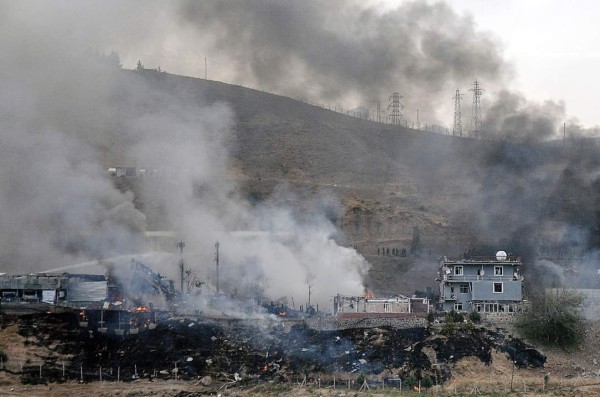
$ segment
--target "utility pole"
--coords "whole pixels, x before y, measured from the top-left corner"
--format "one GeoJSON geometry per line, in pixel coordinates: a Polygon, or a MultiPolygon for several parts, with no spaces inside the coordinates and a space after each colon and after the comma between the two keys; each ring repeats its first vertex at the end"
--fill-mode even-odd
{"type": "Polygon", "coordinates": [[[454,119],[453,132],[453,136],[462,136],[462,128],[461,113],[461,109],[460,102],[462,97],[462,93],[461,95],[458,88],[453,99],[455,100],[454,119]]]}
{"type": "Polygon", "coordinates": [[[177,247],[179,248],[180,252],[180,288],[182,295],[184,292],[184,267],[183,250],[185,246],[185,241],[181,241],[177,243],[177,247]]]}
{"type": "Polygon", "coordinates": [[[381,103],[380,101],[376,101],[377,109],[377,122],[380,123],[381,123],[381,103]]]}
{"type": "Polygon", "coordinates": [[[308,288],[308,305],[307,310],[310,306],[311,300],[311,286],[309,283],[308,288]]]}
{"type": "Polygon", "coordinates": [[[390,97],[391,102],[388,106],[388,110],[392,107],[392,112],[390,115],[391,124],[396,125],[400,125],[402,115],[400,111],[404,108],[404,105],[400,103],[400,99],[404,97],[397,92],[394,92],[390,97]]]}
{"type": "Polygon", "coordinates": [[[205,56],[205,80],[207,80],[207,59],[205,56]]]}
{"type": "Polygon", "coordinates": [[[216,273],[216,290],[218,296],[220,291],[219,286],[219,249],[220,245],[218,241],[215,244],[215,251],[216,273]]]}
{"type": "Polygon", "coordinates": [[[419,109],[416,109],[417,123],[417,129],[420,130],[419,117],[419,109]]]}
{"type": "Polygon", "coordinates": [[[471,128],[471,136],[475,138],[483,138],[481,115],[480,99],[483,91],[480,86],[480,84],[476,79],[472,89],[468,90],[473,92],[473,102],[471,128]]]}

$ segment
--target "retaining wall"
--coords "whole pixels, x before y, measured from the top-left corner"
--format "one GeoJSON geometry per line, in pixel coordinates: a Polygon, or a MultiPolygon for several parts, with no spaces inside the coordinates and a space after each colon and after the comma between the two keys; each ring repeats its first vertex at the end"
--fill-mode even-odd
{"type": "Polygon", "coordinates": [[[355,328],[393,327],[391,328],[402,329],[423,328],[427,327],[427,318],[414,316],[416,317],[404,318],[374,318],[352,319],[339,319],[335,317],[318,317],[306,319],[306,323],[309,328],[320,331],[332,331],[344,329],[355,328]]]}

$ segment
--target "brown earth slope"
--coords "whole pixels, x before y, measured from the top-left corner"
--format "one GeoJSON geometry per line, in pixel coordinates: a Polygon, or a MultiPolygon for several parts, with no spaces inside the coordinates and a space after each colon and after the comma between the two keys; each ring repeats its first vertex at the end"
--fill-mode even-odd
{"type": "MultiPolygon", "coordinates": [[[[540,213],[553,219],[563,220],[574,214],[582,219],[577,206],[559,207],[574,194],[587,194],[571,189],[560,191],[543,179],[558,180],[561,169],[572,155],[552,145],[514,144],[448,136],[363,120],[292,99],[233,85],[148,71],[143,72],[123,71],[121,78],[133,85],[149,84],[159,97],[177,95],[181,100],[200,105],[224,103],[233,110],[233,133],[226,143],[231,156],[229,176],[237,181],[242,195],[253,203],[269,199],[275,190],[283,186],[295,193],[287,204],[300,207],[305,199],[320,196],[334,197],[340,205],[332,209],[329,218],[342,232],[342,243],[352,245],[374,265],[369,284],[377,293],[406,292],[433,285],[432,280],[413,273],[415,264],[433,269],[438,256],[459,255],[469,245],[486,245],[497,249],[499,244],[512,243],[511,249],[523,254],[528,247],[513,243],[515,234],[534,239],[540,213]],[[378,248],[407,249],[407,258],[378,255],[378,248]],[[407,276],[393,278],[393,283],[381,275],[389,273],[407,276]]],[[[119,180],[120,188],[133,190],[147,215],[150,230],[169,229],[158,206],[150,197],[141,195],[143,181],[119,180]]],[[[117,142],[103,149],[107,166],[128,162],[119,148],[128,142],[117,142]]],[[[156,105],[150,99],[146,107],[156,105]]]]}

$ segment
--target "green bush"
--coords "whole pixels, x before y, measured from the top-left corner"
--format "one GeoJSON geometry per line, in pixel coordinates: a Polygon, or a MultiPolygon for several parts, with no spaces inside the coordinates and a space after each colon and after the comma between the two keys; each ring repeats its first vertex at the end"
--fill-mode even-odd
{"type": "Polygon", "coordinates": [[[585,326],[581,311],[584,299],[582,295],[578,294],[571,290],[563,289],[557,289],[550,292],[544,290],[531,298],[531,304],[529,310],[519,316],[516,325],[522,336],[546,345],[555,346],[566,348],[577,346],[583,340],[585,333],[585,326]]]}
{"type": "Polygon", "coordinates": [[[418,381],[417,377],[413,374],[408,375],[403,381],[403,384],[410,388],[411,388],[416,385],[418,385],[418,381]]]}
{"type": "Polygon", "coordinates": [[[434,313],[430,311],[427,316],[427,320],[429,325],[430,325],[434,322],[435,318],[435,314],[434,313]]]}
{"type": "Polygon", "coordinates": [[[478,312],[474,311],[472,311],[469,315],[469,320],[474,323],[477,324],[481,321],[481,316],[478,312]]]}
{"type": "Polygon", "coordinates": [[[425,375],[422,379],[421,382],[421,386],[427,389],[431,388],[433,386],[433,382],[430,376],[429,375],[425,375]]]}
{"type": "Polygon", "coordinates": [[[445,319],[446,322],[462,323],[464,320],[464,315],[461,313],[456,312],[453,308],[449,313],[446,314],[445,319]]]}
{"type": "Polygon", "coordinates": [[[473,322],[469,320],[470,321],[464,322],[466,323],[461,324],[461,328],[462,330],[471,332],[472,331],[475,329],[475,326],[473,322]]]}
{"type": "Polygon", "coordinates": [[[0,358],[4,363],[8,361],[8,357],[5,351],[1,348],[0,349],[0,358]]]}
{"type": "Polygon", "coordinates": [[[357,385],[362,386],[367,379],[366,375],[363,373],[362,373],[358,376],[357,381],[357,385]]]}
{"type": "Polygon", "coordinates": [[[453,333],[456,329],[457,327],[455,322],[445,322],[442,326],[442,332],[443,330],[446,334],[450,334],[453,333]]]}

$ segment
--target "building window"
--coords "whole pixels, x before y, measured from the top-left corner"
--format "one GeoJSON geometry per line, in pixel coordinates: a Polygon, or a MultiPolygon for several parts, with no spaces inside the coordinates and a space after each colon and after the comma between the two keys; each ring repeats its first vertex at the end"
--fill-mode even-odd
{"type": "Polygon", "coordinates": [[[503,293],[503,283],[499,282],[495,282],[494,284],[493,282],[493,292],[496,293],[503,293]]]}
{"type": "Polygon", "coordinates": [[[503,276],[503,266],[495,266],[494,269],[494,275],[497,276],[503,276]]]}
{"type": "Polygon", "coordinates": [[[391,308],[389,303],[384,303],[384,312],[388,313],[391,312],[391,308]]]}
{"type": "Polygon", "coordinates": [[[462,311],[463,309],[463,304],[461,303],[455,303],[454,306],[454,310],[458,311],[462,311]]]}
{"type": "Polygon", "coordinates": [[[462,276],[463,274],[463,266],[455,266],[454,269],[454,275],[458,276],[462,276]]]}
{"type": "Polygon", "coordinates": [[[463,294],[469,293],[469,288],[468,284],[464,284],[466,285],[461,285],[460,288],[460,293],[463,294]]]}

